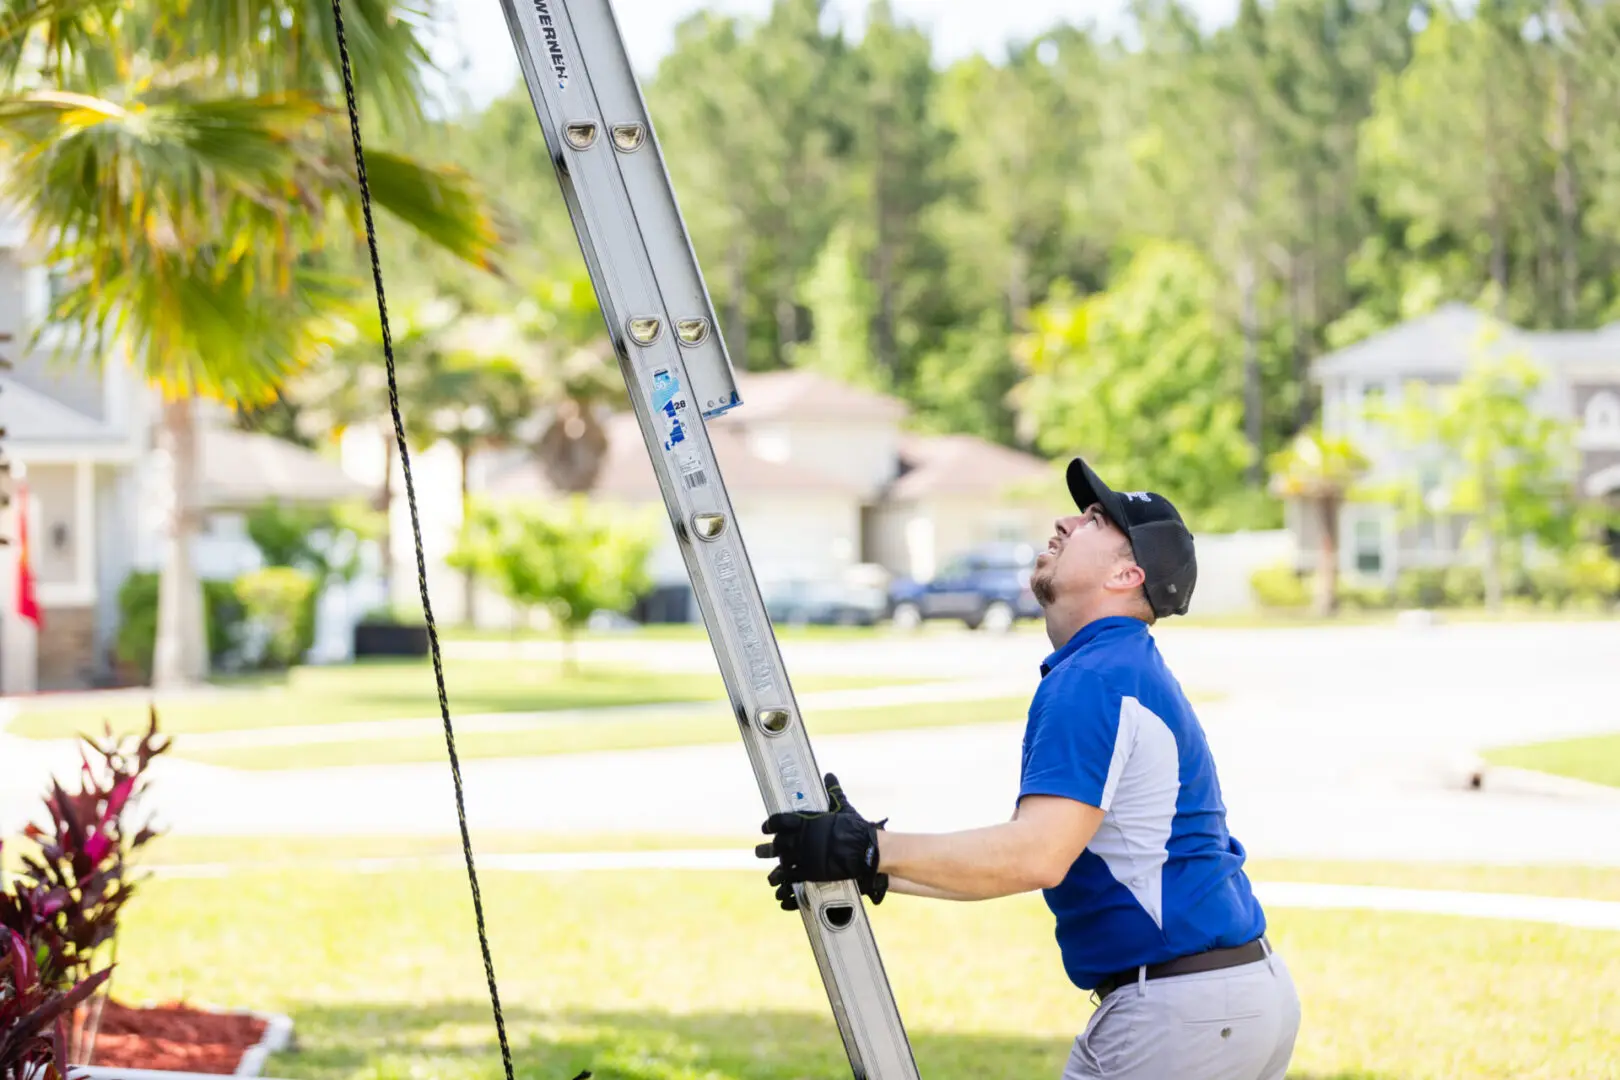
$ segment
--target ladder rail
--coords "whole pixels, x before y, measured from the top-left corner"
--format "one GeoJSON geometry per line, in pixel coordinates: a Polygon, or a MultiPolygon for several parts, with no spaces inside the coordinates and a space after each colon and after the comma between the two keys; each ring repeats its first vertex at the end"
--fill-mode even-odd
{"type": "MultiPolygon", "coordinates": [[[[767,812],[826,809],[828,797],[705,423],[740,403],[723,337],[637,80],[632,71],[609,0],[501,0],[521,66],[603,315],[628,394],[767,812]]],[[[863,903],[853,881],[798,886],[801,916],[855,1080],[917,1080],[917,1069],[863,903]]]]}

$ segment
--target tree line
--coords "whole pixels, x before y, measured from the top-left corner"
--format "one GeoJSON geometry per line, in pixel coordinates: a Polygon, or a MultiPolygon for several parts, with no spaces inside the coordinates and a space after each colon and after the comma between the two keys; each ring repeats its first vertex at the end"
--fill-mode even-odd
{"type": "MultiPolygon", "coordinates": [[[[1055,457],[1079,450],[1183,496],[1209,527],[1277,520],[1263,466],[1316,412],[1306,373],[1312,358],[1453,299],[1473,303],[1520,327],[1587,327],[1612,318],[1620,263],[1620,9],[1583,0],[1484,2],[1461,8],[1404,0],[1244,0],[1231,23],[1206,30],[1180,0],[1132,3],[1125,35],[1067,23],[993,54],[936,65],[927,31],[897,18],[887,0],[873,0],[859,39],[831,23],[823,0],[777,0],[761,20],[706,12],[687,18],[645,92],[735,363],[750,370],[809,365],[904,397],[925,429],[965,431],[1055,457]]],[[[522,275],[575,274],[579,257],[526,91],[521,84],[483,110],[450,122],[443,153],[473,174],[510,214],[508,260],[522,275]]],[[[410,263],[428,275],[461,273],[431,258],[410,263]]]]}

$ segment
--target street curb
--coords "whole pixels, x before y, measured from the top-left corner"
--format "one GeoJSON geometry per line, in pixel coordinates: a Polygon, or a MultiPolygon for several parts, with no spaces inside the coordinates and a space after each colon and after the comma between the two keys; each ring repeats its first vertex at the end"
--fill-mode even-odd
{"type": "Polygon", "coordinates": [[[1543,772],[1515,767],[1486,764],[1482,768],[1482,790],[1492,790],[1506,793],[1575,799],[1620,804],[1620,788],[1543,772]]]}

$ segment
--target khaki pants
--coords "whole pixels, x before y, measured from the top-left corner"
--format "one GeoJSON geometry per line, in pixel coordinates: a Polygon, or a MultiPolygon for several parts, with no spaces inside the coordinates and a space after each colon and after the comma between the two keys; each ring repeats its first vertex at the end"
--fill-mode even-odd
{"type": "Polygon", "coordinates": [[[1282,958],[1273,952],[1265,960],[1232,968],[1128,984],[1106,997],[1076,1041],[1062,1080],[1284,1080],[1301,1020],[1300,1004],[1292,978],[1282,958]]]}

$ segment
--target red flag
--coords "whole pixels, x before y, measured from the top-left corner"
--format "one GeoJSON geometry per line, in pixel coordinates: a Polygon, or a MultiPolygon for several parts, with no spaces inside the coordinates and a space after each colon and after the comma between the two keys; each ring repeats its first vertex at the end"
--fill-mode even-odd
{"type": "Polygon", "coordinates": [[[42,627],[42,615],[36,598],[34,577],[29,558],[29,536],[27,520],[28,494],[26,482],[19,482],[16,494],[18,508],[17,517],[19,540],[17,593],[18,613],[21,618],[32,621],[38,629],[42,627]]]}

